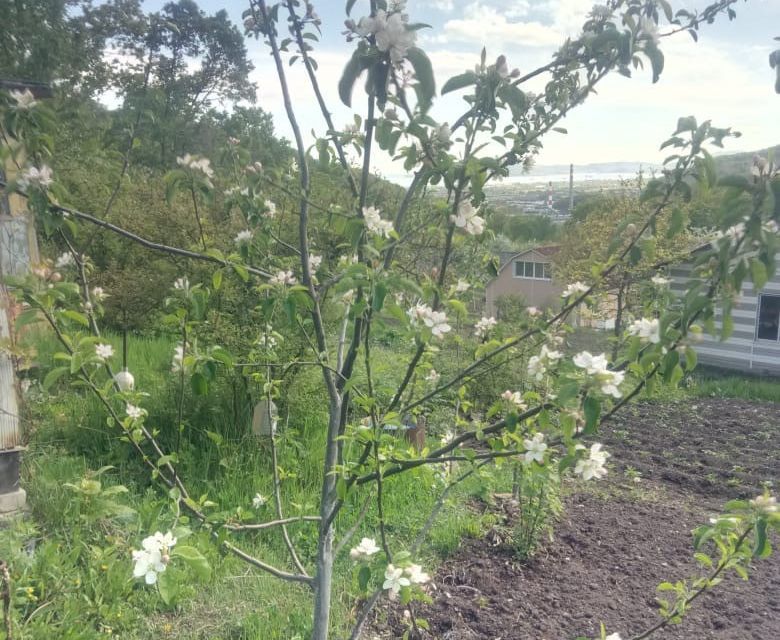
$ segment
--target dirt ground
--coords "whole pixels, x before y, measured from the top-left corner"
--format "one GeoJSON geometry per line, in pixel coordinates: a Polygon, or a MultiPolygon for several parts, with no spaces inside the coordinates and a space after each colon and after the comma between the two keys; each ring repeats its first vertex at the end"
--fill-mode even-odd
{"type": "MultiPolygon", "coordinates": [[[[614,457],[610,475],[597,483],[592,482],[567,497],[565,514],[556,526],[555,538],[528,561],[521,563],[507,546],[490,541],[496,537],[469,541],[441,566],[434,579],[433,603],[417,612],[432,625],[425,637],[447,640],[571,640],[579,636],[598,637],[600,621],[627,640],[657,622],[656,587],[661,581],[671,581],[698,574],[692,555],[691,530],[719,510],[723,503],[734,497],[753,497],[761,492],[763,483],[776,481],[780,460],[780,405],[721,399],[704,399],[676,403],[635,405],[606,427],[600,438],[614,457]],[[630,481],[636,473],[642,474],[640,483],[630,481]]],[[[780,556],[776,554],[771,559],[757,562],[748,583],[732,575],[714,590],[698,600],[681,625],[658,632],[653,638],[684,640],[749,640],[780,638],[780,556]]],[[[372,633],[382,639],[401,637],[404,627],[392,605],[379,610],[372,633]]]]}

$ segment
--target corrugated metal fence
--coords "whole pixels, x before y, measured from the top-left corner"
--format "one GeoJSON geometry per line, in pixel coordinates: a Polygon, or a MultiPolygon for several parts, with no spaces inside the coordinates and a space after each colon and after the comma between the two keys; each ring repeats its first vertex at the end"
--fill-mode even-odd
{"type": "MultiPolygon", "coordinates": [[[[35,241],[34,233],[26,213],[13,211],[8,196],[3,193],[0,197],[0,338],[6,345],[10,342],[12,335],[12,299],[5,285],[5,278],[10,275],[20,275],[29,272],[33,255],[36,251],[30,248],[35,241]]],[[[0,349],[0,450],[18,447],[21,441],[18,398],[13,361],[5,349],[0,349]]],[[[1,166],[0,178],[5,179],[1,166]]]]}

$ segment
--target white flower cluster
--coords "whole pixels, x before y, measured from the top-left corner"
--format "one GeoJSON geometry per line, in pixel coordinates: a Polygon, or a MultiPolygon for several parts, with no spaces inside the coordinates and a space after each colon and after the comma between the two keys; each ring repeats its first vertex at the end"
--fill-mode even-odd
{"type": "Polygon", "coordinates": [[[248,243],[252,240],[253,235],[250,230],[242,230],[235,236],[234,241],[236,244],[241,245],[248,243]]]}
{"type": "Polygon", "coordinates": [[[23,91],[11,91],[10,95],[16,103],[16,109],[20,111],[24,111],[32,109],[37,103],[33,94],[28,88],[23,91]]]}
{"type": "Polygon", "coordinates": [[[589,286],[581,282],[578,281],[568,285],[564,291],[561,297],[568,298],[573,295],[587,292],[590,288],[589,286]]]}
{"type": "Polygon", "coordinates": [[[466,281],[459,279],[454,287],[454,293],[462,293],[466,291],[470,288],[470,284],[466,281]]]}
{"type": "Polygon", "coordinates": [[[252,499],[252,505],[254,509],[258,509],[262,507],[267,503],[267,499],[263,495],[257,492],[252,499]]]}
{"type": "Polygon", "coordinates": [[[364,537],[358,545],[350,550],[350,556],[353,561],[365,561],[375,554],[380,551],[380,547],[377,545],[375,539],[364,537]]]}
{"type": "Polygon", "coordinates": [[[98,358],[104,361],[110,358],[114,355],[114,350],[112,345],[103,343],[98,343],[95,347],[95,351],[98,358]]]}
{"type": "Polygon", "coordinates": [[[527,406],[523,400],[522,395],[519,391],[506,390],[506,391],[502,393],[501,398],[506,401],[512,403],[520,411],[526,410],[527,406]]]}
{"type": "Polygon", "coordinates": [[[127,416],[133,420],[137,420],[142,418],[147,412],[143,409],[135,405],[128,403],[126,406],[126,412],[127,416]]]}
{"type": "Polygon", "coordinates": [[[576,366],[585,370],[588,375],[593,376],[599,384],[602,393],[618,398],[622,396],[619,386],[623,382],[625,374],[621,371],[612,371],[608,369],[608,362],[606,357],[603,353],[597,356],[593,355],[586,350],[574,356],[573,361],[576,366]]]}
{"type": "Polygon", "coordinates": [[[434,311],[430,306],[422,304],[418,304],[407,312],[413,325],[417,325],[422,324],[430,329],[434,337],[441,338],[453,328],[447,322],[447,318],[445,312],[434,311]]]}
{"type": "Polygon", "coordinates": [[[357,34],[363,37],[373,35],[376,46],[381,52],[389,52],[391,60],[394,64],[398,64],[406,57],[408,50],[414,46],[416,39],[416,32],[407,28],[408,15],[400,12],[394,12],[389,14],[383,10],[379,10],[374,17],[364,17],[360,19],[354,29],[357,34]]]}
{"type": "Polygon", "coordinates": [[[671,284],[672,280],[660,275],[656,275],[651,278],[651,282],[655,285],[659,287],[665,287],[671,284]]]}
{"type": "Polygon", "coordinates": [[[61,269],[75,265],[75,260],[72,254],[68,252],[64,252],[56,259],[55,264],[55,268],[61,269]]]}
{"type": "Polygon", "coordinates": [[[294,285],[297,283],[297,279],[294,276],[292,270],[280,270],[274,275],[269,279],[269,283],[273,285],[294,285]]]}
{"type": "Polygon", "coordinates": [[[553,366],[562,358],[563,353],[550,349],[544,344],[539,355],[531,357],[528,362],[527,369],[529,375],[539,381],[543,379],[549,367],[553,366]]]}
{"type": "Polygon", "coordinates": [[[206,175],[208,178],[212,178],[214,174],[213,170],[211,167],[209,159],[191,155],[192,154],[185,154],[184,156],[178,157],[176,160],[178,165],[193,170],[199,171],[206,175]]]}
{"type": "Polygon", "coordinates": [[[391,597],[397,596],[401,588],[415,584],[422,584],[426,583],[430,580],[430,576],[421,569],[420,565],[412,564],[404,568],[396,567],[392,564],[388,564],[384,576],[383,589],[390,591],[391,597]]]}
{"type": "Polygon", "coordinates": [[[644,342],[649,342],[655,344],[660,343],[660,326],[659,321],[656,317],[652,319],[642,318],[633,322],[628,328],[628,334],[632,336],[638,336],[644,342]]]}
{"type": "Polygon", "coordinates": [[[97,287],[97,286],[93,288],[91,293],[93,301],[97,302],[101,302],[105,300],[108,296],[105,291],[102,287],[97,287]]]}
{"type": "Polygon", "coordinates": [[[316,272],[320,267],[322,263],[323,257],[319,255],[314,254],[310,254],[309,259],[310,268],[312,272],[316,272]]]}
{"type": "Polygon", "coordinates": [[[392,222],[381,219],[381,211],[372,206],[373,207],[364,207],[362,210],[366,227],[370,233],[383,237],[388,238],[393,230],[393,226],[392,222]]]}
{"type": "Polygon", "coordinates": [[[494,317],[482,317],[480,321],[475,325],[475,335],[478,339],[482,339],[486,337],[489,333],[491,329],[497,325],[497,322],[494,317]]]}
{"type": "MultiPolygon", "coordinates": [[[[598,443],[594,443],[591,447],[587,457],[579,459],[576,464],[574,470],[575,474],[579,475],[586,481],[594,478],[599,479],[603,477],[607,474],[606,466],[606,460],[610,455],[607,451],[602,451],[602,444],[598,443]]],[[[583,450],[586,448],[582,445],[578,445],[577,449],[583,450]]]]}
{"type": "Polygon", "coordinates": [[[277,212],[276,205],[273,201],[266,199],[264,202],[265,211],[265,215],[269,218],[275,218],[277,212]]]}
{"type": "Polygon", "coordinates": [[[450,221],[454,223],[456,227],[461,228],[467,233],[471,235],[481,235],[485,227],[485,220],[478,215],[478,210],[468,201],[464,201],[459,204],[457,214],[450,216],[450,221]]]}
{"type": "Polygon", "coordinates": [[[725,244],[733,246],[743,239],[746,231],[746,227],[744,222],[740,222],[722,231],[720,230],[716,232],[715,239],[725,244]]]}
{"type": "Polygon", "coordinates": [[[24,170],[18,180],[19,186],[26,190],[31,187],[39,187],[44,189],[49,187],[53,181],[53,174],[51,168],[44,164],[39,168],[32,166],[24,170]]]}
{"type": "Polygon", "coordinates": [[[170,560],[170,551],[177,541],[170,532],[163,534],[158,531],[153,535],[146,538],[142,541],[142,549],[132,551],[132,559],[135,564],[133,574],[135,578],[144,578],[147,585],[156,584],[159,574],[164,572],[170,560]]]}
{"type": "Polygon", "coordinates": [[[435,385],[440,380],[441,376],[435,369],[431,369],[424,379],[428,382],[430,382],[435,385]]]}
{"type": "Polygon", "coordinates": [[[544,435],[541,433],[537,433],[530,439],[524,439],[523,444],[526,450],[524,456],[524,461],[526,464],[530,464],[535,461],[540,464],[544,464],[544,459],[545,453],[548,447],[544,440],[544,435]]]}
{"type": "MultiPolygon", "coordinates": [[[[181,343],[176,346],[174,350],[174,354],[172,358],[172,362],[171,371],[174,373],[181,373],[184,365],[184,348],[181,343]]],[[[185,370],[186,373],[186,367],[185,370]]]]}
{"type": "Polygon", "coordinates": [[[187,277],[180,277],[175,280],[173,286],[175,290],[187,291],[189,288],[189,282],[187,277]]]}

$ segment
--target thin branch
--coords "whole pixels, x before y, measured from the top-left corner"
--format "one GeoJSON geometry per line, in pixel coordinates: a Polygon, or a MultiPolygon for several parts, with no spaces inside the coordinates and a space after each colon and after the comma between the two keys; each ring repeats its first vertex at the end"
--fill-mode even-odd
{"type": "Polygon", "coordinates": [[[225,529],[235,532],[270,529],[279,526],[304,522],[318,522],[322,519],[318,516],[292,516],[262,523],[237,525],[229,524],[224,526],[225,529]]]}
{"type": "Polygon", "coordinates": [[[352,527],[345,532],[334,550],[334,556],[338,557],[339,554],[352,538],[359,529],[368,512],[368,510],[371,504],[372,494],[373,493],[369,492],[352,527]]]}

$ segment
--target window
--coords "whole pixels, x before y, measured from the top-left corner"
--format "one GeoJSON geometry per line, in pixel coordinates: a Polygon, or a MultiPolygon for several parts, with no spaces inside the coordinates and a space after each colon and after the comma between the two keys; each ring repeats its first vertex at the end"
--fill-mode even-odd
{"type": "Polygon", "coordinates": [[[756,331],[757,339],[766,340],[778,341],[778,335],[780,327],[780,295],[771,295],[761,294],[759,300],[759,306],[756,331]]]}
{"type": "Polygon", "coordinates": [[[551,280],[551,264],[547,263],[527,261],[514,261],[514,276],[518,278],[545,280],[551,280]]]}

